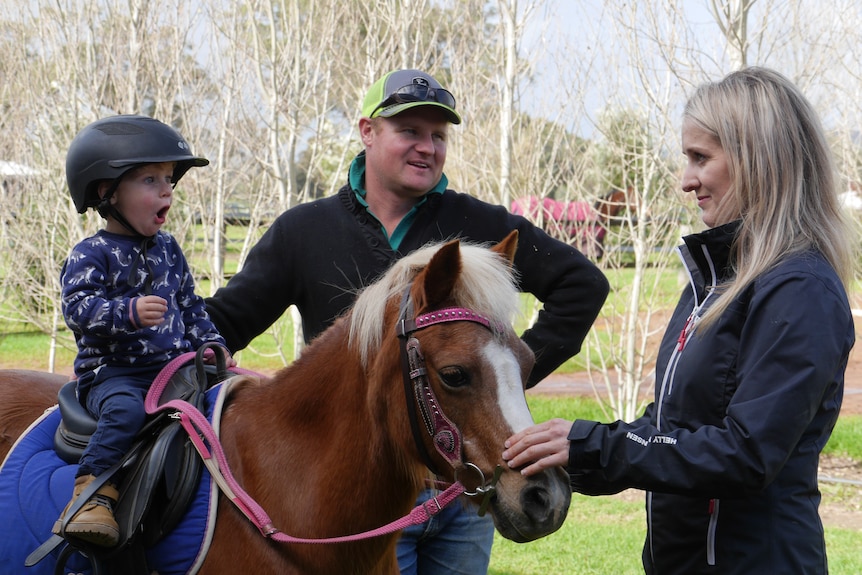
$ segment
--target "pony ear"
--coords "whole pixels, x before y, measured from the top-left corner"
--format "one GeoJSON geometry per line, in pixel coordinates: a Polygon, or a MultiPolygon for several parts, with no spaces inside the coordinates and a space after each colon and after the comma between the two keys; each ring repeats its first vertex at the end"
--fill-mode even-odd
{"type": "Polygon", "coordinates": [[[437,306],[449,299],[462,269],[459,240],[453,240],[445,244],[433,255],[428,264],[418,278],[416,284],[422,285],[422,294],[414,293],[413,295],[417,310],[437,306]]]}
{"type": "Polygon", "coordinates": [[[510,265],[513,265],[515,252],[516,252],[519,234],[518,230],[512,230],[506,237],[493,247],[491,249],[493,252],[497,253],[507,260],[510,265]]]}

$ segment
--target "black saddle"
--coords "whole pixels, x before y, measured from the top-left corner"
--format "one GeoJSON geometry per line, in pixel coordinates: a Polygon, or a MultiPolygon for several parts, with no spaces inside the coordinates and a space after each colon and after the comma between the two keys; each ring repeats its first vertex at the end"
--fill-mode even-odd
{"type": "MultiPolygon", "coordinates": [[[[188,435],[178,420],[161,411],[148,420],[131,449],[119,466],[122,478],[119,484],[120,496],[113,512],[120,528],[120,543],[113,549],[82,549],[94,564],[94,573],[100,570],[96,565],[101,556],[109,571],[133,574],[148,574],[144,551],[170,532],[182,518],[196,492],[200,478],[202,462],[188,435]]],[[[78,401],[74,381],[70,381],[61,388],[58,399],[62,420],[54,436],[54,448],[61,459],[71,464],[77,463],[97,425],[96,421],[78,401]]],[[[203,412],[206,389],[228,377],[222,348],[213,345],[217,361],[215,366],[203,365],[203,351],[211,346],[205,346],[198,350],[194,364],[182,366],[172,377],[160,399],[160,405],[174,399],[183,399],[203,412]]],[[[34,562],[40,560],[50,549],[34,558],[34,562]]],[[[53,548],[63,542],[55,536],[53,548]]],[[[71,547],[81,547],[71,541],[71,547]]],[[[48,547],[49,541],[41,547],[48,547]]]]}

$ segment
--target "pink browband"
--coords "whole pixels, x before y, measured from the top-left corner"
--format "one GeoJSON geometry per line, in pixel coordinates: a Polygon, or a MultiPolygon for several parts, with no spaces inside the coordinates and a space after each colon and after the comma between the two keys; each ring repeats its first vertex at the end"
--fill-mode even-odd
{"type": "Polygon", "coordinates": [[[478,323],[493,331],[491,323],[489,319],[469,309],[458,307],[450,307],[419,315],[414,320],[403,318],[398,322],[398,335],[402,337],[417,330],[441,323],[453,321],[469,321],[478,323]]]}

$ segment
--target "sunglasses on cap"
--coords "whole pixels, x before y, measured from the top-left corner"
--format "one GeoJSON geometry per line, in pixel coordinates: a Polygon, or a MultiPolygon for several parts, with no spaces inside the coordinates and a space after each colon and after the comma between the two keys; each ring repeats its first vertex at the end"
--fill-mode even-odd
{"type": "Polygon", "coordinates": [[[375,108],[369,116],[373,118],[377,111],[396,104],[403,104],[417,102],[436,102],[453,109],[455,108],[455,99],[452,93],[442,88],[432,88],[426,85],[413,83],[403,86],[393,92],[375,108]]]}

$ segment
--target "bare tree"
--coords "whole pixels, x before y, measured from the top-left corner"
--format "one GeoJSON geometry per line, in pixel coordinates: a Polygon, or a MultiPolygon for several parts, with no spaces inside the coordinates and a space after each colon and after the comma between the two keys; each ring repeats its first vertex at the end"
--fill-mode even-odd
{"type": "MultiPolygon", "coordinates": [[[[176,125],[211,166],[190,172],[178,186],[169,231],[180,238],[197,278],[210,278],[213,290],[227,278],[226,254],[240,263],[274,214],[297,203],[334,192],[344,183],[348,164],[361,149],[355,134],[362,99],[369,84],[388,70],[405,67],[425,68],[454,92],[466,122],[452,129],[446,171],[453,188],[505,205],[524,196],[594,204],[611,187],[634,189],[635,208],[608,228],[605,253],[600,262],[615,282],[613,295],[589,341],[589,369],[613,413],[630,414],[634,399],[651,383],[650,367],[663,305],[657,285],[666,281],[676,262],[668,252],[686,226],[697,220],[695,210],[684,209],[677,189],[679,112],[690,88],[747,63],[768,63],[800,84],[824,116],[848,190],[860,182],[860,73],[852,47],[862,41],[862,15],[854,0],[805,1],[739,0],[577,3],[548,0],[370,0],[251,0],[190,3],[183,0],[37,0],[0,4],[0,139],[5,159],[30,168],[39,176],[5,185],[0,258],[0,321],[29,324],[54,336],[58,346],[73,346],[59,319],[59,266],[72,244],[102,225],[97,215],[76,215],[69,200],[63,170],[65,152],[76,131],[96,118],[120,112],[150,114],[176,125]],[[236,203],[250,211],[249,223],[238,238],[225,236],[225,208],[236,203]]],[[[283,363],[302,345],[297,318],[285,317],[271,334],[283,363]]],[[[561,238],[578,241],[562,227],[561,238]]]]}
{"type": "MultiPolygon", "coordinates": [[[[606,253],[601,265],[610,270],[623,270],[632,277],[616,285],[591,337],[591,368],[599,374],[597,389],[607,391],[609,410],[615,417],[630,418],[638,411],[639,396],[652,381],[650,369],[664,321],[661,312],[669,303],[654,298],[660,281],[674,276],[668,273],[676,263],[668,251],[686,231],[696,226],[696,210],[681,208],[677,187],[680,112],[688,89],[750,63],[764,62],[783,71],[802,86],[816,104],[823,95],[833,100],[849,88],[833,79],[845,57],[826,47],[843,37],[857,38],[858,8],[847,7],[841,24],[822,4],[743,1],[711,2],[713,21],[689,17],[684,2],[650,3],[611,2],[595,17],[606,25],[600,58],[613,72],[597,82],[606,97],[592,125],[597,132],[590,142],[600,153],[595,164],[602,167],[614,185],[632,185],[637,192],[636,218],[625,219],[611,240],[626,248],[624,260],[615,252],[606,253]],[[607,121],[621,115],[638,120],[621,130],[607,121]]],[[[843,118],[847,126],[859,126],[859,115],[843,118]]],[[[819,106],[829,125],[830,106],[823,101],[819,106]]],[[[835,141],[851,142],[850,138],[836,134],[835,141]]],[[[844,150],[858,149],[858,144],[846,144],[844,150]]],[[[849,89],[859,91],[858,82],[849,89]]]]}
{"type": "Polygon", "coordinates": [[[121,9],[118,5],[93,1],[68,3],[60,2],[16,5],[13,13],[6,12],[9,6],[4,4],[1,17],[10,24],[3,56],[10,91],[5,121],[28,146],[19,159],[36,170],[41,178],[18,197],[7,238],[14,238],[13,251],[2,250],[15,256],[3,258],[2,288],[15,305],[5,305],[10,320],[25,322],[52,336],[49,369],[53,369],[54,345],[73,346],[71,336],[61,328],[59,301],[59,267],[73,244],[99,227],[99,218],[93,215],[77,216],[69,199],[63,166],[66,149],[75,133],[87,123],[111,112],[159,114],[167,121],[174,121],[172,103],[180,97],[182,82],[165,82],[175,76],[177,58],[166,56],[184,53],[185,46],[170,45],[171,39],[188,22],[178,18],[180,2],[144,3],[134,0],[121,9]]]}
{"type": "Polygon", "coordinates": [[[710,0],[709,7],[726,41],[728,55],[731,69],[737,70],[747,66],[748,41],[748,17],[752,6],[756,0],[710,0]]]}

